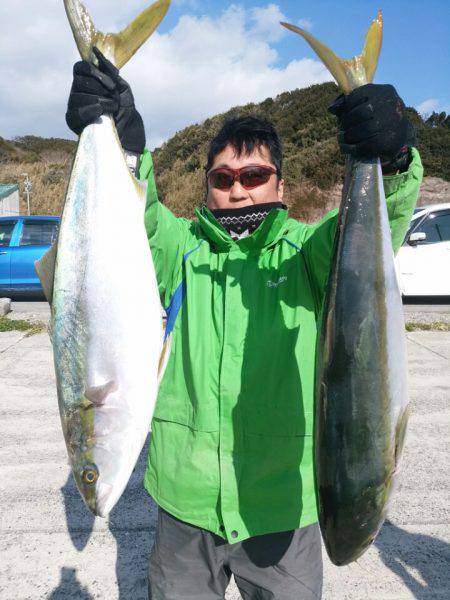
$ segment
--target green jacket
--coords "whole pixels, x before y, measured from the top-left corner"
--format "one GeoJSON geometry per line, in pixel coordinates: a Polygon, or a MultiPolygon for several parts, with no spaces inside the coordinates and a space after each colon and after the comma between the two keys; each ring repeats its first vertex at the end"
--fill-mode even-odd
{"type": "MultiPolygon", "coordinates": [[[[175,217],[157,198],[151,156],[147,152],[143,158],[140,176],[149,182],[145,222],[155,266],[162,304],[168,309],[168,327],[173,329],[172,349],[166,372],[161,384],[153,420],[151,445],[144,485],[157,504],[179,519],[211,531],[232,543],[254,536],[298,528],[317,522],[317,515],[313,468],[313,399],[315,352],[318,320],[329,270],[338,210],[333,210],[318,223],[308,225],[289,218],[286,210],[273,210],[251,236],[234,242],[206,207],[196,211],[198,220],[192,221],[175,217]]],[[[408,173],[385,178],[385,188],[394,247],[397,251],[404,239],[417,200],[423,169],[416,150],[408,173]]]]}

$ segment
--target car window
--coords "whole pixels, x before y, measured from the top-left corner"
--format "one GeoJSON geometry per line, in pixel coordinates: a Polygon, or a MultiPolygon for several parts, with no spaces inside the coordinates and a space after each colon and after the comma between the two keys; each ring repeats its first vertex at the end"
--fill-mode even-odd
{"type": "Polygon", "coordinates": [[[51,245],[56,237],[58,226],[58,221],[50,221],[39,220],[35,221],[25,221],[23,226],[21,238],[20,242],[20,246],[37,245],[51,245]]]}
{"type": "Polygon", "coordinates": [[[425,220],[426,216],[423,216],[416,219],[413,219],[410,224],[409,228],[405,236],[404,240],[403,245],[407,246],[409,237],[411,234],[417,231],[421,231],[420,228],[420,224],[425,220]]]}
{"type": "Polygon", "coordinates": [[[441,241],[450,241],[450,212],[445,213],[436,215],[435,224],[441,239],[441,241]]]}
{"type": "Polygon", "coordinates": [[[427,237],[425,243],[437,243],[445,241],[450,241],[450,212],[437,212],[429,215],[415,231],[416,232],[421,232],[425,233],[427,237]]]}
{"type": "Polygon", "coordinates": [[[17,221],[0,221],[0,246],[9,246],[12,236],[16,222],[17,221]]]}
{"type": "Polygon", "coordinates": [[[440,239],[434,220],[433,216],[431,215],[422,223],[420,227],[415,230],[415,233],[426,233],[426,241],[422,243],[436,243],[440,241],[440,239]]]}

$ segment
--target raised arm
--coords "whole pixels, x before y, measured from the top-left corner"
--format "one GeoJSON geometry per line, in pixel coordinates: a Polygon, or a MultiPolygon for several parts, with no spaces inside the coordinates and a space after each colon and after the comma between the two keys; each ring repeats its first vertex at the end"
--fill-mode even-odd
{"type": "MultiPolygon", "coordinates": [[[[423,169],[418,151],[412,147],[414,142],[414,133],[405,112],[405,105],[392,86],[370,84],[359,88],[347,96],[340,96],[330,110],[338,117],[339,123],[338,139],[343,152],[360,158],[378,156],[382,156],[385,194],[392,235],[393,248],[396,253],[403,242],[416,204],[423,175],[423,169]]],[[[318,223],[307,228],[303,244],[317,298],[322,301],[332,258],[333,244],[339,210],[333,210],[318,223]]]]}
{"type": "Polygon", "coordinates": [[[156,186],[152,156],[149,151],[145,150],[141,158],[140,164],[139,179],[147,181],[147,196],[145,212],[145,225],[155,267],[162,305],[167,308],[170,303],[171,298],[181,278],[181,273],[183,262],[183,257],[188,245],[188,241],[191,236],[191,221],[175,217],[171,211],[159,201],[156,186]]]}
{"type": "Polygon", "coordinates": [[[178,219],[158,201],[152,158],[150,152],[145,149],[145,133],[143,121],[134,104],[134,98],[129,84],[121,78],[118,69],[96,49],[94,49],[98,62],[98,67],[87,61],[80,61],[75,64],[73,82],[69,98],[66,120],[69,127],[79,135],[87,125],[93,123],[102,115],[107,114],[113,117],[129,168],[140,180],[146,180],[148,184],[145,214],[145,224],[155,266],[162,305],[167,308],[174,289],[178,282],[182,266],[182,260],[190,223],[184,219],[178,219]]]}
{"type": "MultiPolygon", "coordinates": [[[[384,188],[392,236],[393,252],[397,253],[403,242],[409,226],[417,200],[423,175],[423,168],[417,149],[411,147],[410,151],[412,160],[407,171],[399,174],[384,177],[384,188]]],[[[338,218],[338,208],[330,212],[319,222],[307,228],[303,246],[315,289],[316,296],[322,301],[329,273],[333,250],[333,244],[338,218]]]]}

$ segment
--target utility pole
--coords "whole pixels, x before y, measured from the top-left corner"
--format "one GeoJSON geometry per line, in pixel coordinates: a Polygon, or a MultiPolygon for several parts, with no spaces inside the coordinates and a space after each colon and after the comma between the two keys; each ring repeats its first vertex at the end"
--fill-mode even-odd
{"type": "Polygon", "coordinates": [[[22,176],[25,177],[24,184],[24,190],[26,195],[27,201],[27,205],[28,215],[30,215],[30,194],[32,187],[32,183],[30,179],[29,178],[27,173],[22,173],[22,176]]]}

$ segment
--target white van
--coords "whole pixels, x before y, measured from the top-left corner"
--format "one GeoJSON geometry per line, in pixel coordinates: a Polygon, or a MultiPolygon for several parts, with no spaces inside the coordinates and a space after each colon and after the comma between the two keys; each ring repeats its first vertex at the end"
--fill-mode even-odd
{"type": "Polygon", "coordinates": [[[403,296],[450,296],[450,202],[416,209],[403,245],[400,249],[396,258],[396,269],[400,290],[403,296]]]}

